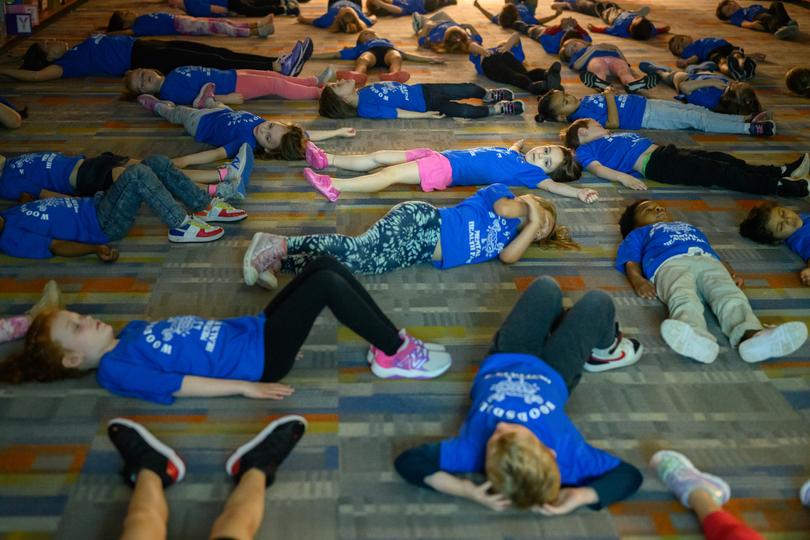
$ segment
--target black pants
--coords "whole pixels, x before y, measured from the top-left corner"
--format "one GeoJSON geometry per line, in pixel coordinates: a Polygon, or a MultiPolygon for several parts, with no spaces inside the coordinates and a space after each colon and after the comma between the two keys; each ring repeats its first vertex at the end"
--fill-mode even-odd
{"type": "Polygon", "coordinates": [[[566,313],[563,308],[563,297],[559,285],[549,277],[543,276],[534,281],[521,296],[494,337],[489,353],[514,353],[529,354],[538,357],[560,374],[570,392],[578,383],[581,378],[583,367],[594,348],[608,348],[615,340],[615,307],[610,297],[603,291],[589,291],[566,313]]]}
{"type": "Polygon", "coordinates": [[[281,380],[292,368],[298,352],[309,334],[318,315],[328,306],[338,321],[387,354],[393,355],[403,343],[396,327],[381,310],[368,293],[347,268],[330,257],[320,257],[309,264],[283,289],[278,293],[264,310],[266,320],[264,329],[265,351],[265,366],[261,381],[269,382],[281,380]]]}
{"type": "Polygon", "coordinates": [[[438,111],[449,117],[474,118],[485,117],[489,115],[489,108],[484,105],[473,105],[458,103],[453,100],[460,100],[474,98],[483,98],[487,90],[477,84],[469,83],[454,83],[452,84],[422,84],[427,111],[438,111]]]}
{"type": "Polygon", "coordinates": [[[286,7],[278,0],[227,0],[227,7],[228,11],[249,17],[263,17],[269,14],[280,15],[285,15],[287,11],[286,7]]]}
{"type": "Polygon", "coordinates": [[[709,187],[715,186],[735,191],[756,194],[776,194],[779,181],[782,175],[780,167],[771,165],[751,165],[726,153],[677,148],[673,145],[660,146],[652,152],[645,171],[646,178],[663,183],[709,187]]]}
{"type": "Polygon", "coordinates": [[[136,39],[131,55],[131,67],[156,69],[165,74],[179,67],[186,66],[199,66],[224,70],[233,69],[241,69],[274,70],[273,65],[277,58],[236,52],[226,48],[215,47],[201,43],[177,40],[165,41],[145,39],[136,39]]]}
{"type": "Polygon", "coordinates": [[[481,66],[484,73],[491,80],[502,83],[510,84],[527,91],[535,96],[547,92],[547,87],[544,83],[546,76],[546,70],[539,68],[528,70],[511,52],[494,53],[482,59],[481,66]]]}
{"type": "Polygon", "coordinates": [[[781,1],[773,1],[770,5],[767,12],[762,13],[755,17],[755,21],[759,22],[764,25],[768,32],[773,33],[785,26],[792,20],[781,1]]]}
{"type": "Polygon", "coordinates": [[[76,190],[76,195],[93,197],[98,191],[107,191],[113,183],[112,173],[114,168],[123,166],[129,161],[129,157],[116,155],[110,152],[105,152],[95,157],[86,158],[80,167],[77,173],[76,190]]]}

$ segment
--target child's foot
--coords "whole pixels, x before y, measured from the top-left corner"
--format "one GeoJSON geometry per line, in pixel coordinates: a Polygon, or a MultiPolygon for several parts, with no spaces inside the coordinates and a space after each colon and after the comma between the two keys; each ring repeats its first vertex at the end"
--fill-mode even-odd
{"type": "Polygon", "coordinates": [[[749,125],[749,133],[753,136],[763,136],[767,137],[772,136],[776,134],[776,123],[770,120],[765,121],[757,122],[751,122],[749,125]]]}
{"type": "Polygon", "coordinates": [[[636,92],[641,90],[650,89],[654,88],[659,83],[661,78],[659,74],[654,72],[655,73],[648,73],[643,77],[626,85],[629,92],[636,92]]]}
{"type": "Polygon", "coordinates": [[[224,229],[220,227],[209,224],[195,217],[190,216],[186,216],[182,224],[175,228],[171,228],[168,233],[168,241],[175,243],[201,243],[210,242],[220,239],[224,234],[224,229]]]}
{"type": "Polygon", "coordinates": [[[199,109],[212,108],[215,103],[215,98],[214,100],[216,85],[212,81],[203,85],[197,95],[192,104],[194,108],[199,109]]]}
{"type": "Polygon", "coordinates": [[[275,420],[265,427],[259,434],[236,450],[229,458],[226,463],[226,472],[237,484],[244,473],[253,468],[258,469],[266,474],[266,486],[270,486],[274,481],[276,471],[298,443],[306,431],[307,423],[306,419],[297,415],[288,415],[275,420]]]}
{"type": "Polygon", "coordinates": [[[800,198],[807,197],[810,193],[810,192],[807,180],[801,179],[796,179],[788,177],[783,177],[777,182],[776,194],[781,197],[800,198]]]}
{"type": "Polygon", "coordinates": [[[313,50],[313,44],[311,38],[307,37],[302,41],[297,41],[290,53],[285,54],[278,58],[280,70],[283,75],[296,76],[300,73],[306,61],[311,57],[313,50]]]}
{"type": "Polygon", "coordinates": [[[610,87],[610,83],[600,78],[593,73],[588,71],[585,71],[580,74],[580,79],[584,85],[590,88],[602,90],[606,89],[610,87]]]}
{"type": "Polygon", "coordinates": [[[519,115],[523,114],[524,110],[524,105],[522,101],[518,100],[514,100],[512,101],[501,101],[497,103],[493,106],[495,110],[496,114],[507,115],[519,115]]]}
{"type": "Polygon", "coordinates": [[[274,14],[269,14],[269,15],[261,19],[257,23],[257,32],[259,36],[265,38],[270,35],[274,33],[274,14]]]}
{"type": "Polygon", "coordinates": [[[793,38],[799,34],[799,29],[797,25],[791,25],[789,24],[778,29],[774,32],[774,36],[778,39],[783,40],[793,38]]]}
{"type": "Polygon", "coordinates": [[[547,91],[554,90],[562,90],[563,88],[561,82],[561,62],[555,62],[547,69],[546,74],[545,85],[547,91]]]}
{"type": "Polygon", "coordinates": [[[419,341],[404,333],[403,343],[394,355],[388,356],[377,348],[370,368],[374,374],[381,378],[436,378],[448,370],[452,363],[452,358],[447,352],[428,349],[423,342],[419,341]]]}
{"type": "Polygon", "coordinates": [[[255,161],[254,152],[249,144],[243,142],[233,160],[227,167],[228,172],[225,180],[231,183],[242,198],[246,198],[246,190],[255,161]]]}
{"type": "Polygon", "coordinates": [[[43,289],[41,298],[25,313],[33,319],[37,317],[41,312],[51,309],[60,309],[64,307],[64,302],[58,285],[54,280],[49,280],[46,284],[43,289]]]}
{"type": "Polygon", "coordinates": [[[799,495],[800,501],[804,506],[810,507],[810,479],[804,483],[800,489],[799,495]]]}
{"type": "Polygon", "coordinates": [[[795,321],[782,324],[776,327],[761,330],[749,338],[740,343],[738,349],[740,356],[745,362],[754,363],[774,358],[786,356],[799,349],[807,339],[808,331],[804,322],[795,321]]]}
{"type": "Polygon", "coordinates": [[[336,76],[335,66],[331,64],[326,68],[318,75],[316,77],[318,81],[318,86],[321,87],[334,80],[336,76]]]}
{"type": "Polygon", "coordinates": [[[152,113],[156,115],[156,110],[159,105],[170,107],[174,107],[174,103],[170,101],[161,100],[150,94],[142,94],[138,96],[137,100],[139,104],[152,113]]]}
{"type": "Polygon", "coordinates": [[[421,14],[417,13],[412,13],[412,28],[417,35],[423,26],[424,22],[423,19],[425,18],[421,14]]]}
{"type": "Polygon", "coordinates": [[[699,471],[684,455],[674,451],[662,450],[653,455],[650,463],[656,470],[657,474],[684,507],[690,508],[688,501],[691,493],[697,489],[703,490],[713,497],[716,503],[721,506],[729,501],[731,494],[730,488],[726,482],[719,477],[699,471]]]}
{"type": "Polygon", "coordinates": [[[305,156],[307,163],[316,169],[326,169],[329,165],[328,158],[328,154],[311,141],[307,141],[305,148],[305,156]]]}
{"type": "Polygon", "coordinates": [[[314,188],[331,202],[335,202],[340,196],[340,191],[334,187],[331,176],[318,174],[309,168],[304,168],[303,173],[305,178],[314,188]]]}
{"type": "Polygon", "coordinates": [[[697,72],[712,71],[719,71],[718,65],[714,62],[710,61],[706,61],[701,63],[687,66],[686,71],[687,73],[692,74],[697,72]]]}
{"type": "Polygon", "coordinates": [[[619,328],[618,323],[616,323],[616,336],[613,344],[609,347],[605,349],[593,349],[589,358],[584,365],[585,370],[591,372],[600,372],[623,367],[635,364],[639,360],[642,355],[644,350],[641,344],[638,340],[624,337],[619,328]]]}
{"type": "Polygon", "coordinates": [[[661,323],[660,330],[662,337],[667,344],[677,353],[702,363],[707,364],[714,362],[719,354],[719,346],[714,340],[697,332],[692,326],[684,322],[673,319],[666,319],[661,323]]]}
{"type": "Polygon", "coordinates": [[[109,438],[120,454],[124,461],[124,467],[122,473],[124,479],[130,486],[134,486],[139,471],[143,469],[151,470],[161,478],[164,488],[182,480],[185,474],[185,464],[174,450],[159,440],[141,424],[124,418],[115,418],[109,421],[107,430],[109,438]]]}
{"type": "MultiPolygon", "coordinates": [[[[399,330],[399,335],[404,341],[408,336],[418,345],[425,347],[428,351],[435,352],[446,352],[446,347],[440,344],[425,342],[407,334],[407,332],[404,328],[399,330]]],[[[369,365],[372,365],[374,357],[381,351],[371,344],[366,358],[369,365]]]]}
{"type": "Polygon", "coordinates": [[[338,71],[336,75],[338,80],[349,79],[353,80],[358,84],[355,86],[360,87],[366,84],[368,78],[366,74],[351,70],[342,70],[338,71]]]}
{"type": "Polygon", "coordinates": [[[287,255],[287,249],[286,238],[282,236],[261,232],[256,232],[253,237],[250,244],[243,257],[243,277],[246,284],[250,286],[254,285],[261,274],[268,271],[277,272],[281,270],[281,262],[287,255]]]}
{"type": "Polygon", "coordinates": [[[639,70],[646,74],[653,73],[667,72],[671,72],[674,70],[669,67],[664,65],[660,65],[647,61],[643,61],[639,63],[639,70]]]}
{"type": "Polygon", "coordinates": [[[807,152],[792,162],[785,164],[782,168],[782,176],[797,179],[806,177],[810,171],[810,156],[807,152]]]}
{"type": "Polygon", "coordinates": [[[275,274],[269,270],[260,273],[257,279],[256,284],[264,288],[270,290],[275,290],[278,286],[278,280],[275,274]]]}
{"type": "Polygon", "coordinates": [[[756,74],[756,68],[757,66],[755,61],[751,58],[746,58],[743,64],[743,74],[744,78],[741,80],[750,80],[754,78],[756,74]]]}
{"type": "Polygon", "coordinates": [[[243,220],[248,217],[246,211],[234,207],[220,198],[214,198],[206,209],[194,213],[193,216],[207,223],[216,222],[235,222],[243,220]]]}
{"type": "Polygon", "coordinates": [[[392,81],[402,83],[406,83],[410,78],[410,73],[403,71],[395,71],[397,72],[384,73],[380,75],[380,80],[385,81],[392,81]]]}
{"type": "Polygon", "coordinates": [[[493,88],[487,90],[482,100],[486,104],[492,104],[504,101],[510,101],[514,100],[514,93],[510,89],[504,88],[493,88]]]}

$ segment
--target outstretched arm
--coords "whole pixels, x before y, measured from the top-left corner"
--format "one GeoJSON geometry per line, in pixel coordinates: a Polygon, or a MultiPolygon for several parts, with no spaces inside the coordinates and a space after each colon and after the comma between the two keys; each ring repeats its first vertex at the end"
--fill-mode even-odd
{"type": "Polygon", "coordinates": [[[62,67],[57,65],[50,65],[38,71],[25,70],[21,69],[0,69],[0,75],[12,78],[16,80],[28,82],[39,82],[53,80],[61,78],[63,73],[62,67]]]}
{"type": "Polygon", "coordinates": [[[0,102],[0,124],[10,129],[16,129],[22,126],[22,117],[16,110],[0,102]]]}
{"type": "Polygon", "coordinates": [[[226,149],[222,147],[197,153],[179,157],[172,160],[174,165],[179,168],[183,168],[194,165],[206,164],[223,159],[228,157],[226,149]]]}
{"type": "Polygon", "coordinates": [[[356,136],[356,128],[339,128],[332,130],[307,130],[307,133],[311,141],[316,142],[334,138],[341,138],[339,137],[348,138],[356,136]]]}
{"type": "Polygon", "coordinates": [[[423,63],[438,64],[444,64],[447,62],[444,60],[439,58],[422,55],[401,51],[399,52],[404,60],[423,63]]]}
{"type": "Polygon", "coordinates": [[[281,400],[295,392],[292,387],[282,384],[223,379],[186,375],[183,379],[181,388],[172,395],[179,397],[218,397],[234,395],[240,395],[251,398],[281,400]]]}
{"type": "Polygon", "coordinates": [[[91,254],[96,254],[98,258],[104,262],[113,262],[117,260],[119,256],[118,250],[106,244],[92,244],[63,240],[53,240],[49,247],[52,254],[56,256],[67,257],[76,257],[91,254]]]}
{"type": "Polygon", "coordinates": [[[330,52],[314,53],[311,57],[311,59],[340,59],[340,51],[333,51],[335,52],[330,52]]]}
{"type": "Polygon", "coordinates": [[[507,52],[509,51],[520,42],[520,33],[514,32],[507,40],[498,46],[499,52],[507,52]]]}
{"type": "Polygon", "coordinates": [[[445,116],[443,114],[437,111],[429,111],[421,112],[405,110],[397,108],[397,118],[409,118],[413,119],[422,118],[442,118],[445,116]]]}
{"type": "Polygon", "coordinates": [[[602,25],[595,25],[591,23],[590,22],[587,26],[588,30],[595,33],[604,33],[608,30],[608,26],[602,25]]]}
{"type": "Polygon", "coordinates": [[[516,199],[502,198],[495,202],[494,209],[497,214],[504,217],[510,217],[527,216],[527,221],[518,235],[506,245],[499,255],[499,259],[504,263],[511,264],[520,260],[525,252],[531,245],[543,224],[539,216],[539,205],[534,198],[529,196],[516,199]]]}
{"type": "Polygon", "coordinates": [[[487,19],[493,22],[497,23],[496,16],[492,13],[485,9],[478,1],[479,0],[475,0],[474,5],[487,19]]]}
{"type": "Polygon", "coordinates": [[[741,27],[744,28],[758,31],[762,31],[764,32],[768,30],[758,21],[744,21],[741,23],[741,27]]]}
{"type": "Polygon", "coordinates": [[[607,110],[607,119],[605,127],[607,129],[616,129],[620,127],[620,119],[615,97],[612,91],[603,92],[607,110]]]}
{"type": "Polygon", "coordinates": [[[635,262],[629,261],[625,264],[625,272],[628,280],[634,291],[639,297],[647,299],[655,299],[657,295],[655,287],[643,274],[641,265],[635,262]]]}
{"type": "Polygon", "coordinates": [[[539,183],[537,187],[558,195],[573,198],[577,198],[583,202],[588,203],[595,202],[598,198],[598,191],[588,188],[576,188],[568,184],[558,182],[548,179],[539,183]]]}
{"type": "Polygon", "coordinates": [[[217,101],[224,104],[233,105],[238,105],[244,103],[244,96],[239,93],[234,92],[229,94],[219,95],[215,95],[214,98],[217,101]]]}
{"type": "Polygon", "coordinates": [[[316,19],[317,18],[310,17],[306,17],[302,15],[297,16],[297,22],[304,24],[312,25],[316,19]]]}
{"type": "Polygon", "coordinates": [[[594,161],[585,168],[587,170],[596,176],[611,181],[618,182],[626,187],[637,190],[646,190],[647,188],[646,184],[642,181],[629,174],[612,169],[603,165],[599,161],[594,161]]]}
{"type": "Polygon", "coordinates": [[[537,25],[543,25],[554,20],[560,16],[563,10],[559,8],[555,8],[552,5],[552,9],[554,9],[554,14],[548,16],[543,18],[538,19],[537,25]]]}

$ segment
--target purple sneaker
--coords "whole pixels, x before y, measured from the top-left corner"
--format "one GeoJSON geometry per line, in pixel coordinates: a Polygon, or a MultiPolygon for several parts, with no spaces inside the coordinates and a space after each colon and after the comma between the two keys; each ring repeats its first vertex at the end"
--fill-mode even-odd
{"type": "Polygon", "coordinates": [[[250,286],[255,285],[261,274],[267,271],[276,272],[280,271],[281,267],[281,261],[287,256],[287,249],[286,238],[282,236],[260,232],[256,232],[253,237],[250,245],[243,256],[243,277],[246,284],[250,286]]]}
{"type": "Polygon", "coordinates": [[[202,86],[197,96],[194,100],[192,104],[194,108],[199,109],[209,108],[209,101],[213,102],[214,100],[216,85],[212,81],[202,86]]]}
{"type": "Polygon", "coordinates": [[[305,168],[303,171],[305,178],[314,188],[331,202],[335,202],[340,197],[340,192],[333,184],[330,176],[316,173],[310,168],[305,168]]]}
{"type": "Polygon", "coordinates": [[[371,367],[372,372],[380,378],[436,378],[448,370],[452,362],[451,356],[445,351],[431,350],[426,347],[424,343],[404,333],[404,341],[399,350],[393,356],[388,356],[379,349],[375,349],[371,367]]]}

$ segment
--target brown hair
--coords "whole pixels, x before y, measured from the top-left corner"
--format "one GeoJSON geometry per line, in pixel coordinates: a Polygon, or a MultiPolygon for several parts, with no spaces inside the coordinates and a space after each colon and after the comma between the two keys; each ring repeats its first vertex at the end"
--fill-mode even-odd
{"type": "Polygon", "coordinates": [[[674,47],[675,40],[678,38],[689,38],[690,36],[683,34],[677,34],[672,36],[671,36],[669,40],[667,45],[669,50],[673,55],[678,56],[682,53],[676,52],[673,47],[674,47]]]}
{"type": "Polygon", "coordinates": [[[557,499],[560,488],[560,473],[556,461],[550,452],[544,452],[536,439],[531,445],[519,442],[516,433],[511,432],[501,436],[493,443],[494,447],[486,462],[486,474],[493,487],[500,493],[507,497],[520,509],[552,502],[557,499]]]}
{"type": "Polygon", "coordinates": [[[810,69],[802,67],[794,67],[787,72],[785,76],[786,87],[793,93],[803,97],[810,97],[810,69]]]}
{"type": "Polygon", "coordinates": [[[515,5],[510,3],[505,5],[499,14],[498,21],[501,26],[506,29],[512,28],[512,25],[518,20],[519,16],[517,8],[515,5]]]}
{"type": "Polygon", "coordinates": [[[273,149],[265,149],[258,145],[254,151],[254,156],[260,159],[277,160],[285,160],[292,161],[305,159],[305,146],[308,139],[304,131],[300,126],[293,124],[287,125],[288,132],[283,135],[279,146],[273,149]]]}
{"type": "Polygon", "coordinates": [[[349,104],[335,92],[331,86],[328,85],[323,87],[319,101],[319,115],[329,118],[348,118],[358,116],[357,108],[349,104]]]}
{"type": "Polygon", "coordinates": [[[717,5],[715,13],[716,17],[721,21],[725,21],[729,19],[729,17],[726,17],[723,13],[723,8],[729,4],[730,4],[731,0],[721,0],[717,5]]]}
{"type": "Polygon", "coordinates": [[[469,37],[462,27],[457,26],[449,28],[445,35],[442,45],[445,52],[451,54],[464,54],[469,53],[469,37]],[[449,32],[455,28],[462,30],[460,31],[449,32]]]}
{"type": "Polygon", "coordinates": [[[560,182],[570,182],[579,179],[582,173],[582,166],[575,158],[574,152],[569,148],[563,146],[559,146],[563,154],[563,161],[558,167],[548,173],[549,177],[553,180],[560,182]]]}
{"type": "Polygon", "coordinates": [[[720,97],[718,103],[713,110],[720,113],[746,116],[758,113],[763,110],[753,87],[746,82],[730,81],[726,89],[720,97]]]}
{"type": "Polygon", "coordinates": [[[592,119],[587,118],[580,118],[571,123],[568,127],[561,130],[560,132],[560,136],[563,141],[564,145],[570,149],[575,149],[579,147],[581,143],[580,143],[578,131],[581,128],[587,128],[588,124],[592,119]]]}
{"type": "Polygon", "coordinates": [[[628,29],[631,38],[637,40],[648,40],[655,34],[655,27],[649,20],[644,17],[639,17],[637,16],[631,23],[628,29]]]}
{"type": "Polygon", "coordinates": [[[771,215],[771,211],[779,205],[774,202],[767,201],[751,209],[748,215],[739,225],[739,232],[741,236],[763,244],[777,244],[782,242],[775,238],[770,230],[768,230],[767,225],[771,215]]]}
{"type": "Polygon", "coordinates": [[[559,224],[557,212],[555,205],[550,200],[534,195],[534,198],[542,208],[550,213],[554,221],[554,226],[549,235],[545,238],[536,242],[542,248],[550,248],[571,250],[575,249],[580,250],[579,244],[574,241],[568,228],[559,224]]]}
{"type": "Polygon", "coordinates": [[[23,351],[0,363],[0,381],[7,383],[16,384],[33,381],[42,382],[48,382],[83,376],[87,371],[74,368],[63,367],[62,360],[65,355],[65,350],[51,338],[51,326],[54,315],[59,312],[55,308],[41,312],[32,322],[26,335],[23,351]]]}

